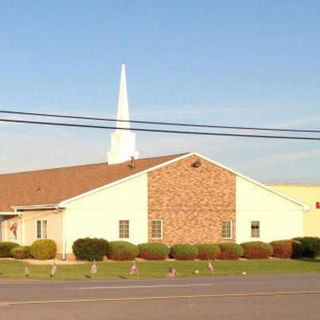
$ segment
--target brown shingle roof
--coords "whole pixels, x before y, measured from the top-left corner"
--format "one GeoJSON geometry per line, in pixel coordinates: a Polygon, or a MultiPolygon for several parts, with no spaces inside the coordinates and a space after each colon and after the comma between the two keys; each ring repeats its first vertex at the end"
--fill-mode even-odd
{"type": "Polygon", "coordinates": [[[43,170],[0,175],[0,211],[11,211],[11,206],[43,205],[44,204],[56,204],[62,201],[83,193],[124,178],[165,162],[181,156],[181,154],[172,155],[135,160],[135,168],[129,168],[130,161],[118,164],[114,164],[110,165],[103,163],[85,165],[43,170]]]}

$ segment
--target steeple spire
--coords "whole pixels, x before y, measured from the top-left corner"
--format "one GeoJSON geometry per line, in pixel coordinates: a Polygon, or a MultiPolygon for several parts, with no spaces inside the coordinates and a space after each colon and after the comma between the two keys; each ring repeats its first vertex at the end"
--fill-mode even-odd
{"type": "Polygon", "coordinates": [[[135,149],[135,134],[130,131],[130,123],[126,122],[118,121],[121,120],[130,120],[129,113],[128,99],[126,79],[126,73],[125,66],[126,65],[122,64],[121,69],[121,75],[119,93],[118,103],[117,118],[117,127],[116,131],[111,134],[111,149],[108,153],[108,164],[114,164],[119,163],[130,160],[133,156],[136,160],[138,157],[138,153],[135,149]],[[119,128],[125,128],[128,130],[117,129],[119,128]]]}
{"type": "MultiPolygon", "coordinates": [[[[118,101],[117,120],[129,120],[129,114],[128,97],[126,79],[126,73],[125,64],[121,64],[121,73],[120,84],[118,101]]],[[[129,122],[125,122],[117,121],[117,127],[130,128],[130,124],[129,122]]],[[[116,130],[119,131],[119,129],[116,130]]]]}

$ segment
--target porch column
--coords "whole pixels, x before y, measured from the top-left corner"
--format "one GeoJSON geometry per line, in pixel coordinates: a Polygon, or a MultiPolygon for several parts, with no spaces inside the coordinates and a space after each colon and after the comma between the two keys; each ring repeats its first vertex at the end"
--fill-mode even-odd
{"type": "Polygon", "coordinates": [[[8,241],[8,222],[6,218],[4,221],[4,241],[8,241]]]}
{"type": "Polygon", "coordinates": [[[21,245],[24,246],[25,244],[25,221],[24,216],[22,213],[20,217],[21,221],[21,245]]]}

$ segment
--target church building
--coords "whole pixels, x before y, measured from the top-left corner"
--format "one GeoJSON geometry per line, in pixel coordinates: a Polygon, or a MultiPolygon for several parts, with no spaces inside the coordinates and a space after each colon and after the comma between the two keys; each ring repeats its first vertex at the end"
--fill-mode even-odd
{"type": "Polygon", "coordinates": [[[15,241],[23,245],[29,245],[35,240],[41,238],[51,238],[57,243],[59,256],[63,258],[72,257],[72,245],[75,240],[85,237],[105,238],[109,241],[124,240],[137,244],[147,242],[162,242],[168,245],[179,243],[243,242],[255,240],[268,241],[303,236],[303,216],[308,206],[294,199],[218,163],[196,152],[160,156],[140,159],[135,143],[135,134],[130,130],[129,113],[125,66],[122,64],[117,117],[117,129],[111,135],[111,148],[108,154],[108,162],[68,167],[0,175],[0,201],[1,233],[2,241],[15,241]]]}

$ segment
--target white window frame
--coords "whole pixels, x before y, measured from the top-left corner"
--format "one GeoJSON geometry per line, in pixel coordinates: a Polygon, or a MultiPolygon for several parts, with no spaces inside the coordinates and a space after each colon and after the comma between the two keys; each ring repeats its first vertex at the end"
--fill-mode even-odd
{"type": "Polygon", "coordinates": [[[260,220],[252,220],[250,223],[250,234],[251,238],[255,239],[260,238],[261,232],[261,224],[260,220]],[[258,222],[258,231],[259,235],[257,236],[253,236],[252,233],[252,223],[256,222],[254,223],[258,222]]]}
{"type": "Polygon", "coordinates": [[[152,219],[151,222],[151,239],[154,240],[162,240],[163,238],[163,220],[161,219],[152,219]],[[153,225],[152,227],[153,222],[157,222],[160,221],[161,228],[160,233],[161,234],[160,237],[153,237],[153,225]]]}
{"type": "Polygon", "coordinates": [[[233,224],[232,220],[222,220],[221,230],[222,234],[221,233],[222,239],[229,240],[233,238],[233,224]],[[226,222],[230,222],[230,237],[224,237],[223,234],[223,224],[226,222]]]}
{"type": "Polygon", "coordinates": [[[47,239],[48,237],[48,221],[45,219],[37,219],[35,222],[35,238],[38,239],[47,239]],[[38,222],[40,222],[40,237],[38,237],[38,222]],[[44,231],[44,221],[45,223],[45,234],[44,231]]]}
{"type": "Polygon", "coordinates": [[[130,237],[130,220],[128,219],[120,219],[122,220],[118,220],[118,231],[119,233],[118,232],[119,239],[129,239],[130,237]],[[120,224],[121,221],[125,221],[128,222],[128,237],[121,237],[120,224]]]}

